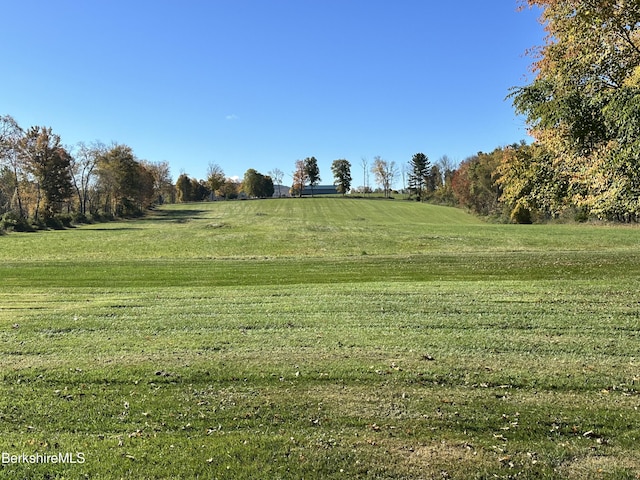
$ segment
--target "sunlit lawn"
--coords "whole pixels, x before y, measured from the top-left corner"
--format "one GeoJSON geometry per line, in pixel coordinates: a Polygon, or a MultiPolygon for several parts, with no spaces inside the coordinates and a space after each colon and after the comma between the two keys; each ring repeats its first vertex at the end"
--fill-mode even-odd
{"type": "Polygon", "coordinates": [[[564,225],[524,226],[486,224],[459,210],[413,203],[333,198],[230,202],[168,206],[141,220],[91,225],[65,231],[0,236],[0,403],[0,451],[14,455],[81,453],[85,463],[2,463],[0,475],[5,478],[242,478],[635,478],[640,474],[640,288],[639,229],[625,226],[564,225]]]}

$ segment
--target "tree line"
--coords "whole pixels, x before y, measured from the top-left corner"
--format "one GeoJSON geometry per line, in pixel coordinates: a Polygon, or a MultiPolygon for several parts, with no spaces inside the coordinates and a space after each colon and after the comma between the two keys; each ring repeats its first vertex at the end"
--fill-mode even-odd
{"type": "Polygon", "coordinates": [[[0,119],[0,204],[1,226],[5,229],[26,230],[39,227],[58,227],[71,222],[80,223],[88,221],[90,217],[97,219],[139,215],[154,204],[173,200],[174,195],[169,166],[166,162],[155,163],[138,159],[129,146],[118,144],[107,146],[100,142],[87,143],[81,142],[72,147],[64,146],[59,135],[55,134],[50,127],[35,126],[23,130],[11,116],[3,115],[0,119]]]}
{"type": "MultiPolygon", "coordinates": [[[[87,143],[81,142],[72,147],[63,146],[59,136],[47,127],[32,127],[24,131],[11,116],[0,116],[0,229],[26,230],[48,227],[58,228],[75,223],[141,215],[148,208],[161,203],[204,201],[215,199],[234,199],[240,196],[266,198],[282,195],[283,172],[276,168],[265,175],[252,168],[246,171],[242,181],[227,177],[219,164],[209,164],[206,179],[195,179],[183,172],[173,185],[168,162],[155,163],[137,158],[129,146],[115,143],[108,146],[100,142],[87,143]]],[[[353,189],[352,164],[345,158],[332,161],[331,170],[336,191],[342,194],[366,194],[374,191],[369,182],[369,175],[373,175],[377,189],[385,198],[401,192],[409,199],[462,206],[480,215],[490,215],[518,222],[529,222],[540,218],[530,204],[523,201],[523,194],[534,195],[534,188],[525,188],[523,182],[541,180],[540,176],[528,177],[523,172],[523,165],[537,154],[540,146],[521,143],[499,148],[488,154],[481,152],[464,160],[458,167],[445,155],[433,164],[424,153],[418,153],[401,165],[376,156],[371,164],[363,157],[363,185],[353,189]],[[400,178],[403,187],[394,189],[400,178]]],[[[317,159],[312,156],[295,162],[289,196],[300,196],[308,185],[312,195],[321,178],[317,159]]]]}

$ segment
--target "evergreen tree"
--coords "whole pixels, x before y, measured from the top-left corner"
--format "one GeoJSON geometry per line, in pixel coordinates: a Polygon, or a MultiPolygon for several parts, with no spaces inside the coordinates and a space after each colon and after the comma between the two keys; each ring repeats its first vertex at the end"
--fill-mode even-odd
{"type": "Polygon", "coordinates": [[[412,158],[410,162],[409,181],[409,189],[411,193],[416,195],[418,201],[422,201],[430,170],[430,163],[428,157],[422,153],[416,153],[412,158]]]}

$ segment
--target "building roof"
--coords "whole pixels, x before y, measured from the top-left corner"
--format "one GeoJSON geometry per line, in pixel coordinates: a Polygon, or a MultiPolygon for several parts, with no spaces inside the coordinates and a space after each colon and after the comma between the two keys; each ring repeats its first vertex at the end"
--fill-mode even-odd
{"type": "Polygon", "coordinates": [[[304,195],[324,195],[337,194],[339,193],[335,185],[318,185],[314,186],[312,191],[311,186],[306,185],[302,193],[304,195]]]}

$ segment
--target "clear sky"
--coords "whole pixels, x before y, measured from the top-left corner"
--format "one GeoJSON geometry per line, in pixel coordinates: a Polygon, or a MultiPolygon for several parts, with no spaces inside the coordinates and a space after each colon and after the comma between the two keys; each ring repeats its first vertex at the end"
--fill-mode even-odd
{"type": "Polygon", "coordinates": [[[204,179],[208,163],[218,163],[228,176],[242,176],[249,167],[265,174],[276,167],[285,172],[285,183],[290,183],[295,160],[315,155],[319,163],[322,183],[332,183],[331,161],[344,157],[352,163],[353,186],[362,185],[361,159],[379,156],[399,164],[407,162],[415,152],[425,152],[433,162],[445,154],[457,162],[476,153],[528,138],[524,121],[516,116],[507,97],[510,87],[527,84],[532,80],[525,50],[543,42],[544,33],[536,11],[517,11],[518,0],[473,1],[383,0],[0,0],[2,11],[0,51],[0,114],[12,115],[24,129],[33,125],[51,126],[66,145],[96,140],[128,144],[140,159],[169,162],[174,179],[181,173],[204,179]]]}

